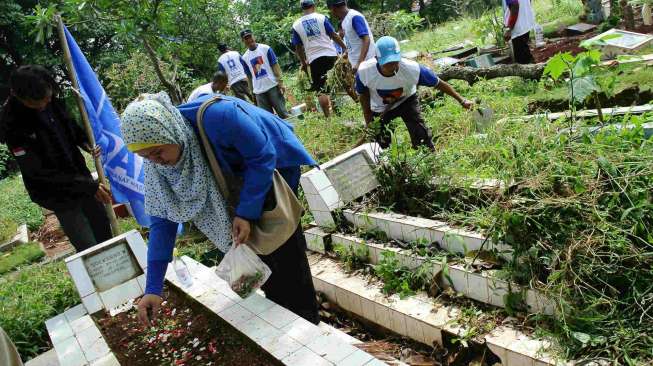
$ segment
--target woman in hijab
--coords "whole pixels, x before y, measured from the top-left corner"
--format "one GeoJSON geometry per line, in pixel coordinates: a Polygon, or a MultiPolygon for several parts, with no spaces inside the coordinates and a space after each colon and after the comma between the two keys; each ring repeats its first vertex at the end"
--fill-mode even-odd
{"type": "MultiPolygon", "coordinates": [[[[144,323],[149,324],[148,312],[155,316],[162,301],[162,289],[167,265],[171,261],[178,223],[191,222],[201,231],[223,252],[229,251],[232,240],[236,246],[246,241],[249,236],[252,222],[260,218],[266,196],[272,185],[272,174],[276,168],[296,194],[299,183],[301,165],[317,165],[294,134],[292,126],[274,115],[238,99],[225,97],[210,106],[204,114],[205,131],[225,175],[240,177],[243,183],[233,223],[229,216],[226,203],[218,188],[209,165],[202,152],[196,124],[197,111],[208,96],[204,96],[175,109],[166,93],[144,95],[128,106],[122,116],[122,133],[128,148],[145,159],[145,210],[152,218],[149,235],[147,280],[145,294],[139,303],[139,316],[144,323]]],[[[306,243],[300,226],[288,240],[271,254],[259,257],[272,269],[272,275],[263,287],[266,297],[316,324],[319,320],[316,298],[306,254],[306,243]]]]}

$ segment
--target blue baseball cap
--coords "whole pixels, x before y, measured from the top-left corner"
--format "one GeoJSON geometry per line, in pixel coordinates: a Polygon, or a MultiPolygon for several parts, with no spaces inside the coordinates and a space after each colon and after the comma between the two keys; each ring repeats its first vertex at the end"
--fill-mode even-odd
{"type": "Polygon", "coordinates": [[[383,65],[390,62],[397,62],[401,60],[401,55],[399,42],[395,38],[388,36],[384,36],[377,40],[376,45],[376,56],[379,64],[383,65]]]}
{"type": "Polygon", "coordinates": [[[300,3],[301,8],[304,9],[306,9],[315,6],[315,1],[313,0],[301,0],[300,3]]]}

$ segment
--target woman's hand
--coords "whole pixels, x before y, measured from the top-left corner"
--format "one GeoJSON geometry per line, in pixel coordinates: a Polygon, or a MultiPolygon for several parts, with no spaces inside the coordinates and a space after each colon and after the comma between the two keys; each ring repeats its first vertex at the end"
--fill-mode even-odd
{"type": "Polygon", "coordinates": [[[237,246],[244,243],[249,237],[251,229],[251,225],[249,221],[245,219],[239,217],[235,217],[233,221],[232,235],[234,241],[237,246]]]}
{"type": "Polygon", "coordinates": [[[151,322],[156,319],[158,313],[162,303],[163,299],[159,296],[151,294],[147,294],[142,297],[138,303],[138,317],[141,322],[146,326],[150,326],[153,324],[151,322]]]}

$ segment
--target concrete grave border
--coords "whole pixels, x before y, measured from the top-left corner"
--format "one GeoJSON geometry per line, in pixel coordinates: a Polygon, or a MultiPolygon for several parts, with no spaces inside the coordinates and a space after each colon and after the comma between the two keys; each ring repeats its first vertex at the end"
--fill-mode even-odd
{"type": "Polygon", "coordinates": [[[10,239],[4,243],[0,244],[0,252],[4,252],[12,250],[15,247],[21,244],[25,244],[29,242],[29,232],[26,224],[23,224],[18,227],[15,235],[10,239]]]}
{"type": "MultiPolygon", "coordinates": [[[[446,279],[441,280],[440,286],[451,287],[458,293],[462,293],[466,297],[484,303],[499,307],[505,307],[504,296],[510,293],[519,293],[524,291],[524,301],[528,308],[529,313],[552,315],[555,311],[555,305],[538,291],[520,286],[505,280],[499,279],[492,276],[490,271],[478,273],[467,270],[464,265],[456,264],[448,264],[449,275],[451,282],[446,279]]],[[[331,235],[332,245],[341,245],[348,248],[365,247],[369,253],[368,260],[370,264],[378,264],[382,257],[382,253],[387,251],[394,252],[401,265],[413,270],[427,263],[431,266],[429,271],[435,275],[442,270],[442,264],[414,254],[409,250],[393,247],[387,247],[381,244],[368,243],[362,239],[349,235],[335,233],[331,235]]]]}
{"type": "MultiPolygon", "coordinates": [[[[335,261],[315,253],[309,257],[315,287],[332,302],[341,308],[382,327],[421,343],[432,346],[436,344],[442,346],[445,333],[461,337],[467,331],[466,327],[454,323],[461,309],[437,299],[429,298],[427,294],[421,293],[401,299],[396,295],[388,297],[382,293],[380,285],[370,284],[367,279],[346,274],[335,261]]],[[[551,345],[546,341],[535,339],[528,335],[507,325],[502,325],[483,338],[490,350],[500,358],[503,366],[539,366],[565,364],[564,361],[557,360],[547,352],[551,345]]]]}
{"type": "Polygon", "coordinates": [[[331,212],[342,207],[349,202],[343,199],[327,175],[326,171],[344,161],[358,154],[366,154],[366,158],[373,163],[377,163],[381,149],[379,145],[375,143],[366,143],[335,158],[303,174],[300,179],[300,182],[311,212],[316,222],[322,227],[335,227],[335,222],[331,212]]]}
{"type": "Polygon", "coordinates": [[[120,235],[100,244],[69,257],[64,260],[74,282],[83,304],[89,314],[92,314],[103,309],[108,311],[117,307],[131,300],[143,295],[145,287],[145,275],[147,267],[147,247],[142,237],[139,232],[134,229],[124,234],[120,235]],[[125,242],[136,259],[139,266],[143,273],[139,276],[131,279],[110,289],[103,292],[98,292],[95,287],[83,262],[84,257],[99,250],[110,247],[120,242],[125,242]]]}

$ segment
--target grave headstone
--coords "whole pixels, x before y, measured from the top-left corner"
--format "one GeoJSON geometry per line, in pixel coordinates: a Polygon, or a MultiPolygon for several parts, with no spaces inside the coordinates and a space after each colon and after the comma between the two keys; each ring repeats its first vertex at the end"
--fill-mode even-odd
{"type": "Polygon", "coordinates": [[[373,167],[377,162],[381,149],[377,143],[369,143],[360,146],[302,175],[300,182],[309,205],[310,210],[317,224],[322,227],[330,227],[335,224],[331,212],[375,189],[379,184],[374,174],[373,167]]]}
{"type": "Polygon", "coordinates": [[[605,45],[601,46],[604,58],[614,58],[620,55],[632,55],[637,51],[649,45],[653,40],[653,35],[637,33],[618,29],[612,29],[591,39],[596,40],[602,39],[605,43],[605,45]]]}
{"type": "Polygon", "coordinates": [[[145,285],[145,273],[147,266],[147,248],[143,239],[138,231],[133,230],[69,257],[65,261],[87,313],[92,314],[102,309],[109,311],[143,294],[145,285]]]}
{"type": "Polygon", "coordinates": [[[566,34],[571,36],[584,34],[592,31],[596,29],[598,27],[597,26],[593,24],[581,23],[577,23],[566,28],[565,31],[566,34]]]}

